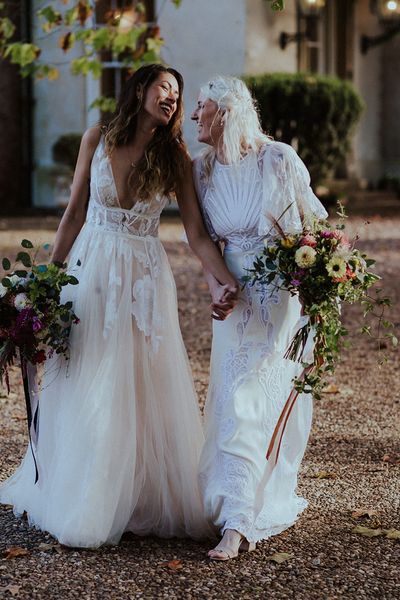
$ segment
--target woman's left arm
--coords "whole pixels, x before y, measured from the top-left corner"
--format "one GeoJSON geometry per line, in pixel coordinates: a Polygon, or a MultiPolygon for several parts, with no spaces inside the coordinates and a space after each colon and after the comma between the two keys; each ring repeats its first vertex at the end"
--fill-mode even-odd
{"type": "Polygon", "coordinates": [[[236,297],[239,291],[239,284],[227,268],[225,263],[219,251],[207,232],[205,228],[194,187],[191,164],[189,158],[185,165],[185,169],[184,176],[176,192],[177,199],[181,216],[190,247],[200,260],[205,271],[212,274],[217,281],[222,285],[227,286],[227,290],[236,297]]]}

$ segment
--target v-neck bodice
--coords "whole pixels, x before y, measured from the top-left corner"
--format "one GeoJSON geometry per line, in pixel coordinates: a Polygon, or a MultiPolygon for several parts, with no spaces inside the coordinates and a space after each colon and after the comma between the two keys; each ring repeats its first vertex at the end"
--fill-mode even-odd
{"type": "Polygon", "coordinates": [[[104,138],[102,136],[93,157],[91,166],[90,189],[90,198],[87,216],[87,222],[111,231],[120,231],[140,236],[147,235],[156,236],[161,213],[167,201],[166,197],[159,194],[147,201],[143,201],[139,199],[134,202],[132,208],[128,209],[121,208],[118,201],[118,197],[110,162],[105,150],[104,138]]]}

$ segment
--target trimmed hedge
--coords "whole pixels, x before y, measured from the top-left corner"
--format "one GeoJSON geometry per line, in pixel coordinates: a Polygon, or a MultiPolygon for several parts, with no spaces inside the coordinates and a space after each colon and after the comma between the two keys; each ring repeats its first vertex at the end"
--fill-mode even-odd
{"type": "Polygon", "coordinates": [[[53,160],[57,163],[65,165],[73,170],[75,167],[79,151],[82,134],[74,133],[66,134],[59,137],[52,147],[52,152],[53,160]]]}
{"type": "Polygon", "coordinates": [[[243,77],[257,101],[263,129],[276,139],[290,144],[296,139],[299,154],[309,169],[313,184],[317,184],[323,179],[332,175],[336,167],[343,163],[349,150],[355,127],[361,116],[364,106],[363,101],[350,83],[337,78],[304,73],[289,74],[285,72],[243,77]]]}

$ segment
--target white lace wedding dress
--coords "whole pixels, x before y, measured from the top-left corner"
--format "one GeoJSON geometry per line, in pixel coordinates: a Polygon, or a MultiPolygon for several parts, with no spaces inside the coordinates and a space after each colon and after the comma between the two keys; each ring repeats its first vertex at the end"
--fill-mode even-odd
{"type": "Polygon", "coordinates": [[[117,543],[125,530],[141,535],[206,537],[210,532],[206,523],[197,481],[197,466],[204,439],[192,378],[179,327],[175,284],[166,255],[157,235],[160,214],[167,199],[158,197],[149,202],[139,202],[130,210],[118,209],[116,189],[102,139],[93,158],[91,170],[91,194],[85,225],[74,243],[69,260],[70,269],[80,283],[65,290],[63,300],[71,299],[81,322],[72,329],[69,361],[57,358],[48,361],[40,402],[39,438],[37,452],[40,479],[34,485],[35,471],[30,449],[15,474],[0,486],[0,502],[14,505],[17,515],[26,511],[31,524],[49,532],[65,545],[95,547],[105,543],[117,543]]]}
{"type": "MultiPolygon", "coordinates": [[[[200,479],[207,516],[222,533],[227,529],[236,529],[250,541],[257,541],[278,533],[294,523],[298,515],[307,505],[306,501],[296,495],[297,474],[308,439],[312,415],[312,398],[308,395],[299,396],[288,423],[276,467],[268,474],[269,468],[266,453],[279,417],[293,387],[292,380],[301,370],[300,364],[284,359],[284,354],[300,322],[300,304],[297,298],[270,286],[252,287],[247,284],[241,292],[239,303],[226,321],[214,322],[210,382],[206,408],[206,441],[200,464],[200,479]]],[[[215,161],[211,177],[207,180],[201,158],[194,162],[194,172],[196,185],[206,223],[213,239],[225,241],[224,257],[230,271],[240,280],[252,266],[255,256],[262,251],[265,238],[276,235],[271,217],[278,219],[287,208],[279,223],[286,232],[300,232],[302,227],[300,215],[314,215],[323,219],[327,214],[309,186],[309,175],[304,165],[291,147],[281,143],[271,142],[262,148],[259,154],[250,153],[236,166],[223,165],[215,161]]]]}

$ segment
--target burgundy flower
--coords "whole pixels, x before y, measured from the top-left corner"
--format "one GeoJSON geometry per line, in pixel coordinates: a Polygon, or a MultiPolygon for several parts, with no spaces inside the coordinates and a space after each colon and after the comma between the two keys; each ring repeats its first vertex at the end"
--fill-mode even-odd
{"type": "Polygon", "coordinates": [[[32,307],[27,307],[19,312],[15,321],[15,324],[13,328],[10,332],[10,336],[17,345],[21,345],[25,343],[32,343],[33,338],[32,327],[32,323],[35,313],[32,307]]]}
{"type": "Polygon", "coordinates": [[[42,349],[35,354],[32,361],[34,364],[38,364],[43,363],[46,359],[46,352],[42,349]]]}
{"type": "Polygon", "coordinates": [[[44,326],[40,318],[35,316],[32,321],[32,328],[35,333],[36,333],[42,330],[44,326]]]}

